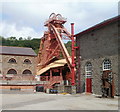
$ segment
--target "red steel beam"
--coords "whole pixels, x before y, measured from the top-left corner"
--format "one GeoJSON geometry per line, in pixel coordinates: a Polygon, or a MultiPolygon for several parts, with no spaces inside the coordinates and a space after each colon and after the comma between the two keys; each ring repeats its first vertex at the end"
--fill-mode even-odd
{"type": "Polygon", "coordinates": [[[72,72],[71,69],[71,59],[69,58],[70,56],[63,42],[62,41],[62,40],[57,30],[56,30],[55,26],[54,26],[51,24],[50,24],[55,34],[56,38],[56,40],[57,40],[62,52],[62,53],[68,64],[68,68],[69,67],[71,72],[72,72]]]}
{"type": "Polygon", "coordinates": [[[72,73],[72,84],[74,87],[75,83],[75,63],[74,59],[75,55],[75,48],[74,44],[75,46],[74,35],[74,23],[71,23],[71,32],[72,46],[72,65],[71,69],[72,73]]]}

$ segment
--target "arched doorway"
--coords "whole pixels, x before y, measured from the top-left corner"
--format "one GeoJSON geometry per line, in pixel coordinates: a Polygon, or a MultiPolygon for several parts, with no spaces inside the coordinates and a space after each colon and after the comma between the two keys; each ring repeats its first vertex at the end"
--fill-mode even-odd
{"type": "Polygon", "coordinates": [[[86,92],[91,93],[92,93],[92,66],[91,62],[87,62],[85,66],[85,72],[86,86],[85,90],[86,88],[86,92]]]}
{"type": "Polygon", "coordinates": [[[27,70],[24,70],[22,74],[23,74],[23,80],[33,80],[34,78],[34,76],[33,76],[31,71],[29,69],[25,69],[27,70]]]}
{"type": "Polygon", "coordinates": [[[12,69],[8,70],[7,74],[17,74],[17,71],[15,69],[12,69]]]}

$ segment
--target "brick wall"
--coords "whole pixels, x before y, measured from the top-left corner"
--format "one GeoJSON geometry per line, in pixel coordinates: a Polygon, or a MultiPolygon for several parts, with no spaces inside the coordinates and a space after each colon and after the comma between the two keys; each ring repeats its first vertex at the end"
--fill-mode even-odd
{"type": "Polygon", "coordinates": [[[12,85],[7,85],[5,86],[0,86],[0,89],[34,89],[36,87],[33,85],[26,86],[22,86],[16,85],[18,86],[12,85]]]}

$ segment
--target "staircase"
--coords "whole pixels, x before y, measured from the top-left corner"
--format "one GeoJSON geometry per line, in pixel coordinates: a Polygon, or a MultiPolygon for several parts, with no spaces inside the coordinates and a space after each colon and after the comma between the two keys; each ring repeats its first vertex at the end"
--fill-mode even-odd
{"type": "Polygon", "coordinates": [[[48,89],[53,88],[54,83],[55,84],[59,84],[58,83],[60,84],[63,80],[61,76],[53,76],[52,79],[49,80],[47,84],[44,85],[44,89],[48,89]]]}

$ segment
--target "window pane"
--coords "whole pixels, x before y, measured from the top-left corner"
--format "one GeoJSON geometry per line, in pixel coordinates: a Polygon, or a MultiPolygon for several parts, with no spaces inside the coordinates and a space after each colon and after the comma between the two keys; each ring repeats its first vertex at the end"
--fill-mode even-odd
{"type": "Polygon", "coordinates": [[[87,62],[85,67],[86,77],[91,77],[92,73],[92,64],[89,62],[87,62]]]}
{"type": "Polygon", "coordinates": [[[103,70],[110,70],[111,68],[111,61],[107,59],[108,60],[104,60],[103,65],[103,70]]]}
{"type": "Polygon", "coordinates": [[[7,62],[10,63],[16,63],[16,60],[12,58],[7,62]]]}

